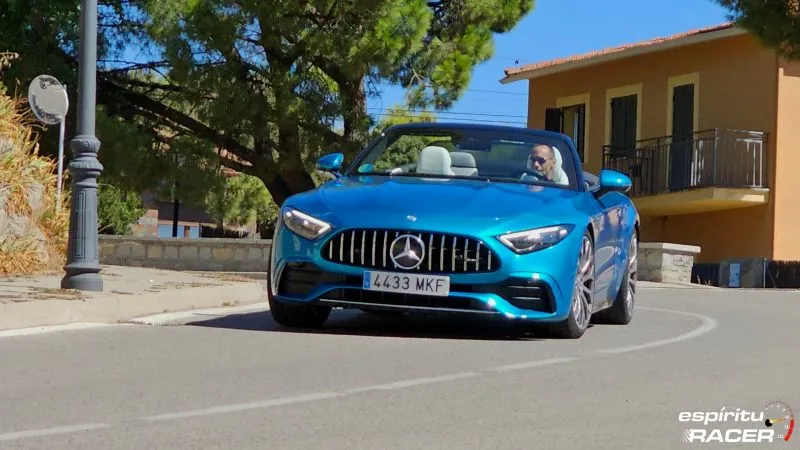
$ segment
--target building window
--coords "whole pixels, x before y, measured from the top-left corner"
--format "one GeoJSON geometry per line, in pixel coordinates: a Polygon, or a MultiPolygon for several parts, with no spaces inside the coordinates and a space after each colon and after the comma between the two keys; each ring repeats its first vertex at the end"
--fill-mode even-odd
{"type": "Polygon", "coordinates": [[[632,155],[641,138],[643,91],[643,83],[634,84],[607,89],[605,97],[605,142],[606,150],[611,149],[617,157],[623,154],[632,155]]]}
{"type": "Polygon", "coordinates": [[[546,110],[545,125],[545,130],[559,132],[568,135],[573,141],[576,147],[581,163],[585,163],[585,140],[586,118],[586,103],[565,106],[557,108],[550,108],[546,110]]]}
{"type": "Polygon", "coordinates": [[[636,148],[637,134],[637,119],[638,95],[634,94],[611,98],[610,108],[611,114],[610,145],[612,149],[627,150],[636,148]]]}
{"type": "Polygon", "coordinates": [[[693,154],[694,124],[695,84],[683,84],[674,86],[672,90],[672,103],[671,132],[672,142],[670,148],[669,162],[670,166],[669,179],[670,190],[681,190],[692,184],[693,173],[692,166],[693,154]]]}

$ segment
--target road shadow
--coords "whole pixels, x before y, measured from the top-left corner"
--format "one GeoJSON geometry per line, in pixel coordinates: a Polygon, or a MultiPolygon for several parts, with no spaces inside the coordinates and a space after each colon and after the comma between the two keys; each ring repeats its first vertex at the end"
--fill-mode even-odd
{"type": "Polygon", "coordinates": [[[410,338],[434,339],[472,340],[538,341],[542,339],[534,328],[521,326],[503,320],[457,315],[422,314],[408,313],[397,316],[384,316],[349,310],[334,310],[325,325],[320,328],[290,328],[281,326],[275,322],[268,311],[234,314],[202,320],[197,320],[185,323],[191,326],[250,331],[334,335],[410,338]]]}

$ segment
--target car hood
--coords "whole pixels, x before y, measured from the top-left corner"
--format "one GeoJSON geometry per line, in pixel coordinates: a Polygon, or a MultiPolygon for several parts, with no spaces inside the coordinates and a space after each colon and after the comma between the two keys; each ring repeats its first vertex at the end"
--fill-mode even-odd
{"type": "Polygon", "coordinates": [[[445,227],[454,231],[462,228],[475,231],[474,227],[489,228],[514,226],[517,221],[522,226],[543,226],[555,223],[573,223],[585,221],[586,214],[581,211],[581,193],[563,188],[535,186],[525,184],[492,182],[473,180],[370,176],[358,176],[342,178],[329,182],[314,191],[308,199],[315,204],[311,209],[338,224],[346,226],[385,227],[412,225],[408,216],[413,216],[413,226],[430,229],[445,227]]]}

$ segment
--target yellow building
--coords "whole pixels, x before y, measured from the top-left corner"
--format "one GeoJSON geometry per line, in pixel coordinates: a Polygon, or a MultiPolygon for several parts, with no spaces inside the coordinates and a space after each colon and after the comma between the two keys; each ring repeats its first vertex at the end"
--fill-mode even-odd
{"type": "Polygon", "coordinates": [[[587,170],[596,174],[603,167],[627,173],[634,180],[631,194],[642,215],[642,241],[698,245],[702,250],[695,262],[715,263],[728,258],[765,258],[773,260],[800,260],[800,63],[782,61],[773,51],[761,46],[753,36],[729,23],[690,32],[556,60],[509,68],[501,83],[529,82],[528,127],[561,131],[573,137],[587,170]]]}

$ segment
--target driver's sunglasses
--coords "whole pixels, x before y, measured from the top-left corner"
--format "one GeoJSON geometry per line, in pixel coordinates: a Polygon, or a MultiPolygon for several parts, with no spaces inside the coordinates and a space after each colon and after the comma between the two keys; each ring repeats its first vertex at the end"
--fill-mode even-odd
{"type": "Polygon", "coordinates": [[[533,156],[532,154],[531,158],[532,162],[536,162],[542,165],[548,161],[550,159],[549,158],[538,156],[533,156]]]}

